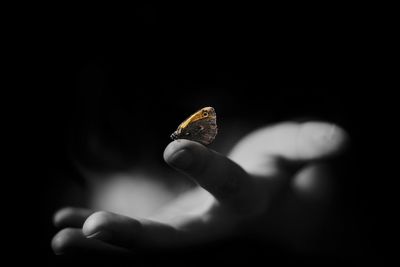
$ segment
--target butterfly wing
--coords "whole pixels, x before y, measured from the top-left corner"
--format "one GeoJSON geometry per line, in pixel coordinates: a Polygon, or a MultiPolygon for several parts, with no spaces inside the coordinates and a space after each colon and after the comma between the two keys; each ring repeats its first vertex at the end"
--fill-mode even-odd
{"type": "Polygon", "coordinates": [[[217,134],[216,113],[214,107],[206,107],[193,114],[178,126],[178,128],[171,136],[172,139],[186,139],[202,143],[202,144],[207,145],[211,143],[215,138],[217,134]]]}
{"type": "Polygon", "coordinates": [[[216,122],[216,116],[209,116],[211,117],[204,118],[193,122],[187,125],[185,128],[181,129],[181,133],[180,133],[178,138],[191,140],[202,143],[202,144],[207,145],[211,143],[215,138],[217,134],[218,130],[216,122]]]}

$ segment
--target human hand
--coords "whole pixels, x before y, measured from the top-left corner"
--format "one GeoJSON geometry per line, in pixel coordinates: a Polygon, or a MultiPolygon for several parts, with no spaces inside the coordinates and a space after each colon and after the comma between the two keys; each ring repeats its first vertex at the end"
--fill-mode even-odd
{"type": "Polygon", "coordinates": [[[56,253],[92,252],[115,253],[138,251],[142,249],[176,247],[207,242],[235,235],[251,235],[256,234],[261,237],[277,239],[296,248],[314,247],[319,244],[314,239],[327,211],[334,191],[334,178],[329,170],[329,159],[343,151],[348,139],[346,133],[338,127],[327,123],[320,122],[294,123],[288,122],[260,129],[243,138],[234,148],[228,158],[199,144],[188,140],[179,140],[171,142],[164,151],[164,158],[167,163],[196,181],[199,187],[184,194],[148,218],[132,218],[104,211],[96,212],[84,209],[70,208],[60,210],[55,216],[55,225],[64,228],[53,238],[52,245],[56,253]]]}

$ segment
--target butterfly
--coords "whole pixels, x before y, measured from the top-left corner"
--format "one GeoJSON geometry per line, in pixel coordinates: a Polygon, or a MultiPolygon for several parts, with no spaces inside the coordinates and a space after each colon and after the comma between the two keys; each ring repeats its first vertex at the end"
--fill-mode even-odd
{"type": "Polygon", "coordinates": [[[173,140],[180,139],[186,139],[198,142],[207,145],[211,143],[215,138],[217,134],[216,113],[214,107],[204,107],[193,114],[185,120],[180,124],[175,132],[170,135],[173,140]]]}

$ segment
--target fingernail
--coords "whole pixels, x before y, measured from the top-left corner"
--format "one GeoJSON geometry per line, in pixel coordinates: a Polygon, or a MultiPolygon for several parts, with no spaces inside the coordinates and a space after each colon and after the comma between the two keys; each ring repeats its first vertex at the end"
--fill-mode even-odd
{"type": "Polygon", "coordinates": [[[192,152],[187,149],[181,149],[171,155],[169,162],[171,165],[179,169],[185,170],[189,169],[192,165],[193,159],[192,152]]]}
{"type": "Polygon", "coordinates": [[[108,241],[111,240],[112,236],[110,232],[102,230],[103,231],[99,231],[87,236],[86,237],[90,239],[96,239],[104,241],[108,241]]]}

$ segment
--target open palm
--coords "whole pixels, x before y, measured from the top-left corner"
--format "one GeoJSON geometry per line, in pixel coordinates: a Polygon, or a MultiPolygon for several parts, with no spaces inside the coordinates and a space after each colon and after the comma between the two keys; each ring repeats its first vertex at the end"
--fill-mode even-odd
{"type": "Polygon", "coordinates": [[[262,238],[273,238],[295,249],[313,249],[321,246],[318,240],[329,213],[330,202],[334,193],[334,180],[329,163],[332,158],[342,152],[348,140],[346,133],[340,127],[324,122],[308,122],[304,123],[286,122],[256,130],[239,141],[228,156],[222,155],[198,143],[187,140],[177,140],[170,143],[165,150],[164,159],[171,166],[197,182],[197,187],[181,195],[147,218],[134,218],[103,211],[95,211],[77,208],[64,208],[55,215],[55,224],[64,228],[53,237],[52,246],[55,253],[124,253],[149,248],[167,248],[198,244],[236,235],[256,235],[262,238]]]}

